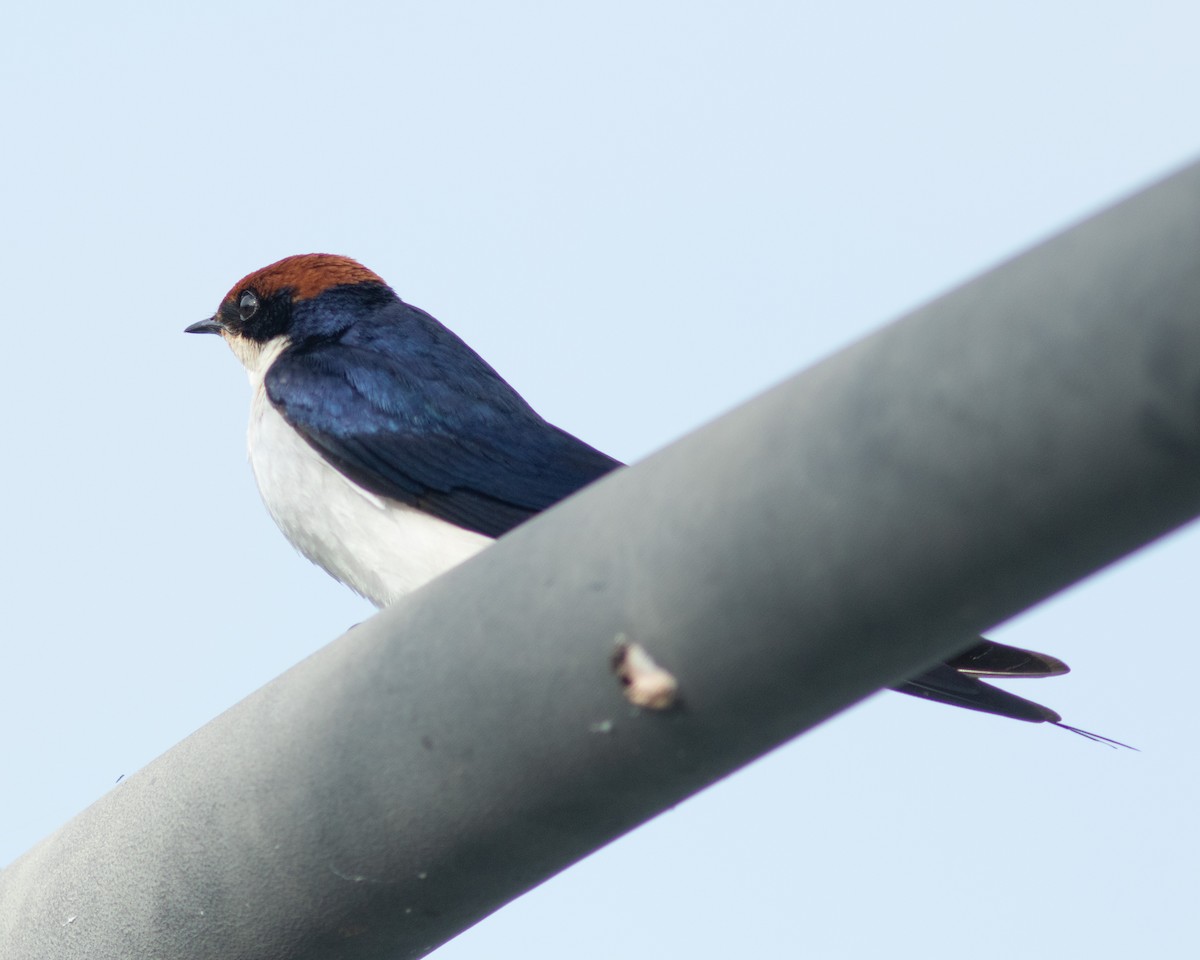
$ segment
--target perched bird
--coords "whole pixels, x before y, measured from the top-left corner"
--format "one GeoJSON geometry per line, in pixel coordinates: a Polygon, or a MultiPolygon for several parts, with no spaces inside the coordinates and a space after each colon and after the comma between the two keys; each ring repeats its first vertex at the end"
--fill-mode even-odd
{"type": "MultiPolygon", "coordinates": [[[[378,606],[387,605],[479,551],[491,541],[622,464],[541,418],[483,359],[431,315],[402,301],[380,277],[348,257],[311,253],[286,258],[246,276],[229,291],[212,317],[188,326],[185,332],[220,334],[246,368],[253,391],[249,428],[249,457],[263,501],[283,533],[302,554],[378,606]]],[[[1055,711],[982,682],[983,677],[1045,677],[1067,673],[1066,665],[1052,657],[979,638],[959,656],[893,688],[910,695],[1026,721],[1049,722],[1104,742],[1113,742],[1063,724],[1055,711]]]]}

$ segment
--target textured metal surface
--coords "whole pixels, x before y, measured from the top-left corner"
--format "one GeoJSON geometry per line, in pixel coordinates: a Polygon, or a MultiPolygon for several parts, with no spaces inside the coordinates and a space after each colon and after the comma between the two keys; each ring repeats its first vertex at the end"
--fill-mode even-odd
{"type": "Polygon", "coordinates": [[[0,955],[15,960],[92,958],[400,958],[420,955],[564,866],[869,692],[926,665],[991,626],[1200,513],[1200,168],[1193,167],[932,304],[525,526],[448,576],[354,630],[201,729],[0,873],[0,955]],[[665,714],[633,710],[609,668],[615,635],[623,633],[678,678],[681,704],[665,714]]]}

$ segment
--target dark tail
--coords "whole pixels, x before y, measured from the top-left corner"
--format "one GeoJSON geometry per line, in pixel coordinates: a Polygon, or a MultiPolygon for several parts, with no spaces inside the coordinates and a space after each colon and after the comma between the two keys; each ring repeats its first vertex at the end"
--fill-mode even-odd
{"type": "Polygon", "coordinates": [[[1060,715],[1051,709],[983,682],[980,678],[1040,678],[1065,674],[1070,670],[1061,660],[1036,652],[1008,646],[981,638],[974,645],[946,662],[892,688],[912,696],[1028,722],[1048,722],[1091,740],[1115,747],[1136,748],[1100,735],[1064,724],[1060,715]]]}

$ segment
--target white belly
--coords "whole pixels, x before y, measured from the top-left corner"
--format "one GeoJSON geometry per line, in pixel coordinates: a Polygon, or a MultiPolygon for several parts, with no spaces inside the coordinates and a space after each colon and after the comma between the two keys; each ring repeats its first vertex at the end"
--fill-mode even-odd
{"type": "Polygon", "coordinates": [[[261,496],[274,520],[298,552],[380,607],[391,603],[478,552],[492,539],[433,517],[403,503],[365,491],[328,464],[275,410],[258,384],[252,403],[248,440],[250,461],[261,496]]]}

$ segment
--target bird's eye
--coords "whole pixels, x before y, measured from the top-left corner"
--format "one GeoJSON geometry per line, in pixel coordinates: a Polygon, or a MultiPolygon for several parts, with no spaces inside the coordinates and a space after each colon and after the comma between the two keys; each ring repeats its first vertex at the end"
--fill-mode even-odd
{"type": "Polygon", "coordinates": [[[252,291],[244,291],[241,295],[239,301],[239,314],[240,320],[244,322],[248,320],[257,312],[259,305],[258,299],[252,291]]]}

